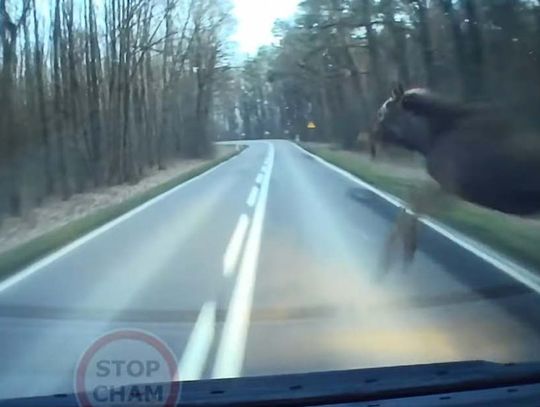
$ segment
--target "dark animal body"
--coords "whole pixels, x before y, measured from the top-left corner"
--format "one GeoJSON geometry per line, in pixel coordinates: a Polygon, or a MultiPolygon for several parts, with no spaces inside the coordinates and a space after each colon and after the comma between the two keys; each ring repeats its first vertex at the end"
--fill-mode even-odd
{"type": "Polygon", "coordinates": [[[483,105],[468,105],[446,100],[424,89],[412,89],[405,92],[399,87],[380,109],[373,136],[377,142],[390,143],[421,153],[425,157],[427,169],[432,178],[446,191],[472,203],[507,213],[525,216],[540,212],[540,135],[526,129],[504,109],[483,105]]]}

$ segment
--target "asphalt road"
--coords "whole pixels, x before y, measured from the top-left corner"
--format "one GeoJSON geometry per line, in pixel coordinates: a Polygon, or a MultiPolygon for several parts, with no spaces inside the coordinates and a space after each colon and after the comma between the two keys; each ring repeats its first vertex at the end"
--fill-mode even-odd
{"type": "Polygon", "coordinates": [[[397,211],[396,207],[286,141],[251,142],[249,148],[236,157],[99,230],[0,284],[0,398],[73,392],[73,374],[81,355],[99,336],[116,329],[143,329],[161,338],[178,357],[180,379],[215,378],[478,359],[502,362],[540,360],[540,295],[462,247],[426,227],[421,232],[420,251],[409,270],[394,269],[383,275],[376,270],[381,251],[397,211]]]}

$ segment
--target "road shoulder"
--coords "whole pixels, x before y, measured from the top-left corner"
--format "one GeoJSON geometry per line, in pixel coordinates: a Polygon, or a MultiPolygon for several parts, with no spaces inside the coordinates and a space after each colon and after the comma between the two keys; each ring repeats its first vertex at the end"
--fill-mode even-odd
{"type": "MultiPolygon", "coordinates": [[[[540,294],[540,275],[535,270],[539,269],[540,259],[536,262],[538,251],[530,250],[528,245],[523,248],[516,244],[521,241],[514,236],[514,229],[505,230],[492,220],[499,216],[506,217],[502,214],[492,214],[482,210],[459,208],[460,213],[455,210],[448,214],[444,214],[441,219],[423,218],[422,222],[427,226],[446,237],[466,250],[474,254],[540,294]],[[483,227],[483,233],[474,233],[475,229],[471,225],[471,217],[480,213],[479,219],[473,218],[474,225],[483,227]],[[509,245],[511,245],[511,253],[507,254],[509,245]],[[481,239],[487,235],[492,239],[481,239]],[[493,241],[502,243],[493,245],[493,241]]],[[[316,148],[292,143],[298,148],[332,170],[339,173],[354,182],[371,191],[394,206],[406,207],[404,188],[403,184],[396,185],[395,180],[388,176],[370,172],[365,173],[363,167],[350,162],[338,153],[330,153],[330,148],[316,148]],[[386,178],[391,179],[389,183],[385,182],[386,178]]],[[[526,240],[532,232],[526,226],[518,229],[517,234],[525,228],[526,240]]],[[[536,235],[536,240],[532,243],[537,242],[540,235],[536,235]]],[[[508,223],[503,223],[505,227],[509,227],[508,223]]]]}

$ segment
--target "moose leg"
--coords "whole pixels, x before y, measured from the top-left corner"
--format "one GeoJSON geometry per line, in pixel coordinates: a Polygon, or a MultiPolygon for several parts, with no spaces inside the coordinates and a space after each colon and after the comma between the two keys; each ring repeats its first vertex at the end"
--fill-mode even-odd
{"type": "Polygon", "coordinates": [[[388,271],[396,252],[401,252],[403,257],[403,267],[405,271],[407,267],[413,260],[417,249],[419,217],[426,216],[432,216],[447,208],[450,203],[448,196],[436,185],[429,183],[416,188],[411,189],[408,201],[410,206],[401,210],[397,218],[393,228],[385,244],[383,255],[382,268],[384,272],[388,271]]]}
{"type": "Polygon", "coordinates": [[[417,240],[416,236],[418,223],[417,214],[409,213],[404,207],[398,215],[395,223],[384,245],[379,269],[381,275],[386,274],[399,254],[402,253],[404,270],[413,259],[416,248],[417,240]]]}

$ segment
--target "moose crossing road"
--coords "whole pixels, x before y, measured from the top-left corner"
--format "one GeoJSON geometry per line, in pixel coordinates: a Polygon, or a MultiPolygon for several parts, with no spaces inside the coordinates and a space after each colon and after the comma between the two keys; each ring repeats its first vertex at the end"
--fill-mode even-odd
{"type": "Polygon", "coordinates": [[[161,338],[177,356],[179,379],[216,378],[479,359],[501,362],[540,360],[540,295],[526,282],[428,226],[422,228],[417,258],[408,270],[393,269],[383,275],[377,271],[377,264],[398,208],[365,186],[287,141],[248,141],[249,147],[235,157],[104,226],[0,283],[0,398],[73,392],[73,372],[82,353],[100,336],[115,329],[143,329],[161,338]]]}

